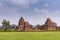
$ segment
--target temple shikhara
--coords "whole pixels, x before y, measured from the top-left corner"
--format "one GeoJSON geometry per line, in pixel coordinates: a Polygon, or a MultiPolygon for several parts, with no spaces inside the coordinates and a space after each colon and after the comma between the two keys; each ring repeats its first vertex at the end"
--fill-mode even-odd
{"type": "Polygon", "coordinates": [[[41,26],[41,29],[44,30],[56,30],[57,26],[57,24],[53,22],[52,22],[50,18],[47,18],[47,19],[44,25],[41,26]]]}
{"type": "Polygon", "coordinates": [[[37,31],[44,30],[59,30],[56,28],[58,28],[56,23],[52,22],[53,21],[49,18],[47,18],[46,22],[42,25],[38,25],[35,27],[31,27],[31,23],[30,25],[29,22],[24,20],[24,18],[22,16],[19,20],[17,28],[18,31],[26,31],[37,30],[37,31]]]}
{"type": "Polygon", "coordinates": [[[25,21],[23,17],[22,16],[19,20],[18,27],[19,32],[20,31],[25,31],[23,30],[28,31],[30,30],[30,26],[29,22],[25,21]]]}

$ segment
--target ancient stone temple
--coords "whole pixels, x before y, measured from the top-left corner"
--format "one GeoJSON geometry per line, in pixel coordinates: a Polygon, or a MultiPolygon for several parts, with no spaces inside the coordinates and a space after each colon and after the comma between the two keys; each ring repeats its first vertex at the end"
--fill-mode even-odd
{"type": "Polygon", "coordinates": [[[30,24],[27,22],[25,22],[25,31],[30,31],[30,24]]]}
{"type": "Polygon", "coordinates": [[[27,21],[26,23],[23,17],[22,16],[19,20],[18,26],[18,30],[21,31],[26,31],[30,30],[30,25],[27,21]]]}
{"type": "Polygon", "coordinates": [[[47,18],[47,19],[44,25],[37,25],[36,28],[30,28],[30,26],[29,22],[25,21],[23,17],[22,16],[19,20],[17,29],[19,30],[17,31],[25,31],[36,30],[40,31],[41,30],[57,30],[57,24],[53,22],[52,22],[50,18],[47,18]]]}
{"type": "Polygon", "coordinates": [[[53,22],[52,22],[50,18],[47,18],[46,22],[45,23],[42,27],[41,29],[46,30],[56,30],[57,24],[53,22]]]}
{"type": "Polygon", "coordinates": [[[20,31],[24,30],[24,23],[25,21],[22,16],[19,20],[18,26],[18,30],[22,30],[20,31]]]}

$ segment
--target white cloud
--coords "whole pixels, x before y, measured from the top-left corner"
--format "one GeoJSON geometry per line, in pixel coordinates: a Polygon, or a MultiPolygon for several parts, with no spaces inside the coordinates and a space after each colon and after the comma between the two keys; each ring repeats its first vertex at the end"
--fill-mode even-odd
{"type": "Polygon", "coordinates": [[[39,2],[39,0],[11,0],[12,3],[16,5],[18,5],[24,8],[29,8],[30,6],[30,4],[39,2]]]}
{"type": "Polygon", "coordinates": [[[13,24],[18,24],[18,20],[22,15],[23,17],[23,14],[19,12],[18,12],[16,8],[9,8],[4,4],[1,2],[0,3],[0,26],[1,24],[3,19],[6,19],[10,21],[12,25],[13,24]]]}
{"type": "Polygon", "coordinates": [[[40,17],[40,15],[44,17],[44,16],[49,17],[50,12],[48,10],[44,9],[35,8],[34,10],[36,14],[37,13],[40,17]]]}
{"type": "Polygon", "coordinates": [[[44,4],[45,7],[49,7],[49,4],[47,3],[44,4]]]}
{"type": "Polygon", "coordinates": [[[31,0],[32,3],[36,3],[40,1],[38,0],[31,0]]]}
{"type": "Polygon", "coordinates": [[[60,26],[60,17],[59,19],[60,15],[59,16],[60,12],[59,10],[49,11],[45,9],[43,9],[35,8],[34,11],[38,19],[39,17],[40,19],[40,20],[42,23],[41,24],[45,22],[43,21],[48,18],[48,17],[51,18],[52,21],[57,23],[58,26],[60,26]],[[45,19],[44,19],[44,18],[45,18],[45,19]]]}
{"type": "Polygon", "coordinates": [[[11,2],[17,5],[19,5],[25,8],[29,7],[30,3],[29,0],[11,0],[11,2]]]}
{"type": "Polygon", "coordinates": [[[18,13],[16,8],[10,8],[6,6],[6,5],[1,2],[0,3],[0,13],[3,14],[5,13],[7,16],[7,14],[11,15],[9,14],[15,14],[13,13],[18,14],[20,13],[18,13]]]}
{"type": "MultiPolygon", "coordinates": [[[[57,15],[57,14],[60,14],[60,11],[56,10],[50,12],[50,11],[46,10],[46,9],[39,9],[39,8],[34,8],[33,14],[31,11],[32,14],[33,16],[28,21],[30,20],[30,22],[34,24],[35,23],[36,24],[36,23],[42,23],[42,22],[44,23],[45,20],[45,18],[50,17],[54,22],[56,22],[58,25],[60,25],[60,19],[59,19],[60,15],[57,15]],[[33,17],[33,16],[35,16],[33,17]],[[36,18],[34,19],[34,18],[36,18]],[[34,14],[34,15],[33,15],[34,14]],[[57,19],[57,20],[56,20],[57,19]],[[43,20],[44,20],[44,21],[43,20]]],[[[17,11],[17,9],[16,8],[9,8],[6,5],[0,2],[0,22],[2,18],[6,18],[6,19],[10,20],[11,23],[15,23],[18,24],[18,20],[20,18],[21,15],[24,16],[23,14],[17,11]]],[[[30,5],[31,3],[37,3],[38,1],[37,0],[31,0],[29,1],[29,0],[11,0],[11,2],[13,2],[14,4],[22,6],[22,7],[30,7],[30,5]],[[30,1],[32,1],[30,2],[30,1]]],[[[46,7],[48,7],[49,6],[49,4],[45,4],[46,7]]],[[[27,15],[26,15],[27,16],[27,15]]],[[[29,15],[28,16],[29,16],[29,15]]],[[[28,18],[27,18],[28,19],[28,18]]]]}

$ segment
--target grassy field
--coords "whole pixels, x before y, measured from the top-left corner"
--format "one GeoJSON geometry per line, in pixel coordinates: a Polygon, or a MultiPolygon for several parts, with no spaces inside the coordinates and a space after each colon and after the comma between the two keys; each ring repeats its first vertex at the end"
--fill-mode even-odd
{"type": "Polygon", "coordinates": [[[0,32],[0,40],[60,40],[60,32],[0,32]]]}

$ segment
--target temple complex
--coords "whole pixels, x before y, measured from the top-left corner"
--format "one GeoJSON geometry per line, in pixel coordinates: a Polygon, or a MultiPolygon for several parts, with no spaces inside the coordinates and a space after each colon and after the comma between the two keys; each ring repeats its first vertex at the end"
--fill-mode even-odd
{"type": "Polygon", "coordinates": [[[25,21],[23,17],[22,16],[19,20],[18,25],[18,30],[21,31],[30,31],[31,29],[34,30],[57,30],[57,24],[53,22],[52,22],[50,18],[47,18],[46,22],[42,25],[37,25],[36,27],[32,28],[30,28],[30,25],[28,21],[25,21]]]}
{"type": "Polygon", "coordinates": [[[30,24],[29,23],[25,21],[23,17],[22,16],[19,20],[18,26],[18,30],[21,31],[29,31],[30,29],[30,24]]]}
{"type": "Polygon", "coordinates": [[[50,18],[47,18],[47,19],[44,25],[41,26],[41,29],[44,30],[56,30],[57,26],[57,24],[53,22],[52,22],[50,18]]]}
{"type": "Polygon", "coordinates": [[[30,29],[30,24],[27,22],[25,22],[25,31],[29,31],[30,29]]]}

